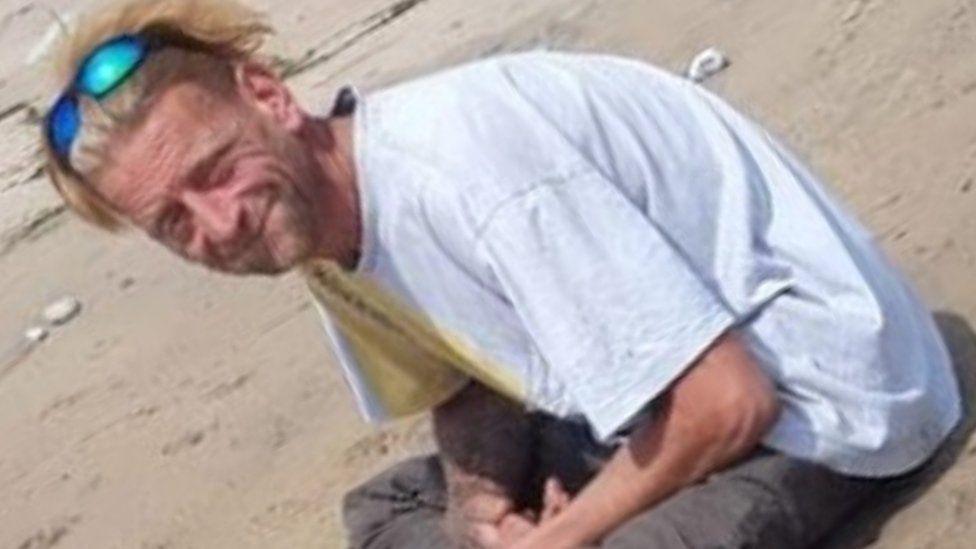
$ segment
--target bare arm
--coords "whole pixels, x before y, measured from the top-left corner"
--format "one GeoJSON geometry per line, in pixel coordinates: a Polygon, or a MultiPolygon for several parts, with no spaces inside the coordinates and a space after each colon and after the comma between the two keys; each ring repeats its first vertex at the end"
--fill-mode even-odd
{"type": "Polygon", "coordinates": [[[469,545],[476,545],[477,529],[484,526],[494,527],[507,514],[518,511],[520,490],[528,480],[531,455],[531,434],[528,417],[522,407],[473,382],[449,401],[435,409],[433,416],[434,431],[444,468],[448,491],[448,527],[458,540],[469,545]]]}
{"type": "Polygon", "coordinates": [[[664,499],[684,486],[697,482],[712,472],[730,464],[753,449],[778,416],[779,407],[772,385],[755,363],[736,335],[730,333],[718,341],[667,393],[659,411],[636,430],[600,473],[562,512],[529,533],[517,546],[555,548],[576,547],[597,541],[631,517],[664,499]]]}

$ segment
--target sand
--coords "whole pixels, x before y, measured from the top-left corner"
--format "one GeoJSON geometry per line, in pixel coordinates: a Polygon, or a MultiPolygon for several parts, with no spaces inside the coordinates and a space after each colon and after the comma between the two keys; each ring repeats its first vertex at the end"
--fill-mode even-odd
{"type": "MultiPolygon", "coordinates": [[[[31,110],[48,100],[30,56],[53,20],[48,11],[29,0],[0,0],[0,329],[0,547],[31,549],[55,547],[239,548],[342,546],[337,506],[345,489],[400,457],[429,448],[429,430],[422,418],[377,430],[358,420],[298,277],[235,279],[181,264],[138,235],[104,235],[67,215],[38,169],[31,110]],[[20,345],[23,330],[37,321],[45,305],[66,294],[80,298],[83,312],[28,353],[20,345]]],[[[707,84],[791,143],[870,227],[894,261],[912,277],[939,316],[972,402],[976,361],[973,328],[976,323],[976,124],[976,3],[971,0],[825,0],[813,2],[706,0],[553,0],[261,1],[283,33],[272,44],[303,101],[322,109],[337,86],[354,82],[366,91],[446,65],[499,52],[544,47],[628,54],[677,71],[700,49],[715,45],[729,54],[733,65],[707,84]]],[[[967,421],[924,483],[906,488],[857,517],[831,543],[832,547],[933,548],[970,547],[976,536],[976,444],[970,438],[974,422],[967,421]]],[[[55,11],[97,4],[89,0],[47,0],[55,11]]]]}

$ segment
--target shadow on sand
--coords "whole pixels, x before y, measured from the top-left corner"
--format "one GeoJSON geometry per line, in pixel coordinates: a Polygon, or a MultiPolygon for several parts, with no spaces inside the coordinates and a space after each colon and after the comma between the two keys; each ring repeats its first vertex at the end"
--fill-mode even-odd
{"type": "Polygon", "coordinates": [[[956,462],[960,455],[964,452],[976,426],[976,334],[964,317],[948,312],[936,312],[935,319],[951,354],[963,397],[964,415],[960,424],[926,468],[908,481],[896,481],[861,511],[851,517],[846,526],[821,546],[826,549],[855,549],[864,547],[877,539],[886,523],[899,511],[926,493],[956,462]]]}

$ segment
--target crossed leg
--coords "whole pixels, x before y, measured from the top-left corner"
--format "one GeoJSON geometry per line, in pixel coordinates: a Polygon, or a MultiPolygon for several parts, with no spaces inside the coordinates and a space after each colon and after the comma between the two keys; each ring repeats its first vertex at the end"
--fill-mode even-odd
{"type": "Polygon", "coordinates": [[[800,549],[813,546],[836,527],[840,521],[879,489],[883,481],[845,477],[820,466],[761,449],[739,464],[713,476],[703,483],[687,488],[648,511],[630,520],[605,539],[602,547],[610,549],[629,549],[643,547],[686,549],[713,548],[800,549]]]}
{"type": "MultiPolygon", "coordinates": [[[[614,549],[698,549],[781,548],[800,549],[812,546],[883,485],[883,481],[845,477],[820,466],[767,450],[757,450],[752,456],[699,484],[686,488],[671,498],[628,521],[604,540],[602,547],[614,549]]],[[[441,524],[446,505],[446,490],[439,460],[435,455],[404,461],[349,492],[344,501],[344,515],[351,548],[373,549],[400,548],[433,549],[453,547],[441,524]]]]}

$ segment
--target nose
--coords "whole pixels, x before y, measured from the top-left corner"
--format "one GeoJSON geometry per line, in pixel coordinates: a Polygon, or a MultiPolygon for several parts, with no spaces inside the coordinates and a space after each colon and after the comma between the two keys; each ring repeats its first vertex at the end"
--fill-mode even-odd
{"type": "Polygon", "coordinates": [[[189,191],[183,194],[183,203],[190,211],[197,226],[204,234],[209,243],[219,248],[226,248],[242,236],[244,220],[244,211],[241,205],[231,197],[218,193],[210,193],[189,191]]]}

